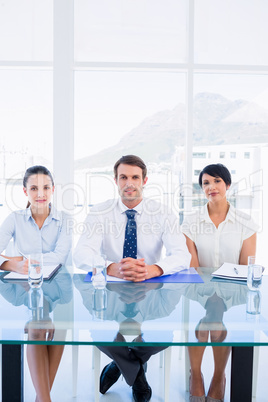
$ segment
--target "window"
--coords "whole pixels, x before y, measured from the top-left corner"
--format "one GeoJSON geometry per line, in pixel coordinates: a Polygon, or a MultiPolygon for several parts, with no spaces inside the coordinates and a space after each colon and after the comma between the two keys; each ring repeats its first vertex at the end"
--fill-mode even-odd
{"type": "Polygon", "coordinates": [[[202,170],[194,170],[194,176],[199,176],[199,175],[201,171],[202,170]]]}
{"type": "MultiPolygon", "coordinates": [[[[191,181],[203,167],[211,163],[225,163],[239,183],[247,183],[244,190],[239,188],[236,193],[236,206],[253,215],[258,224],[262,222],[262,192],[264,206],[268,201],[267,182],[260,180],[259,192],[251,193],[253,168],[261,172],[266,161],[265,148],[259,144],[267,142],[268,110],[266,93],[268,89],[267,17],[268,0],[238,0],[234,2],[217,0],[165,0],[103,0],[99,2],[92,0],[74,0],[72,9],[69,1],[58,2],[51,0],[2,0],[0,16],[0,122],[0,177],[1,181],[0,212],[21,208],[25,200],[19,195],[13,198],[21,205],[15,205],[4,199],[11,190],[21,195],[18,183],[26,166],[39,162],[52,168],[56,177],[63,177],[66,183],[73,183],[73,170],[75,174],[75,203],[83,209],[106,198],[116,196],[112,175],[112,167],[116,158],[127,152],[140,154],[149,165],[150,182],[155,185],[147,188],[148,194],[160,188],[163,194],[176,192],[179,183],[185,184],[176,203],[176,208],[189,210],[198,203],[199,186],[191,181]],[[62,121],[68,114],[68,106],[60,104],[67,91],[55,91],[58,82],[65,89],[69,86],[75,89],[68,99],[74,118],[74,124],[70,121],[68,134],[62,127],[59,131],[55,121],[62,121]],[[71,58],[67,75],[55,74],[59,59],[62,66],[71,58]],[[70,144],[69,161],[62,150],[63,137],[70,144]],[[62,47],[58,53],[59,42],[64,45],[69,37],[72,48],[62,47]],[[7,178],[11,178],[14,185],[6,190],[7,178]],[[66,29],[66,21],[71,21],[66,29]]],[[[260,251],[268,235],[268,222],[264,222],[264,228],[257,240],[260,251]]],[[[85,217],[78,214],[76,220],[81,221],[85,217]]]]}
{"type": "Polygon", "coordinates": [[[193,158],[206,158],[206,153],[204,152],[194,152],[193,154],[193,158]]]}
{"type": "Polygon", "coordinates": [[[29,62],[51,62],[53,58],[53,0],[36,0],[32,1],[26,0],[1,0],[0,25],[0,60],[10,62],[19,62],[23,61],[29,64],[29,62]]]}
{"type": "Polygon", "coordinates": [[[156,63],[185,63],[187,54],[186,41],[187,36],[186,23],[187,4],[186,0],[168,0],[164,2],[152,0],[134,0],[103,0],[99,2],[94,0],[74,0],[75,12],[74,28],[75,36],[75,62],[85,62],[156,63]]]}
{"type": "Polygon", "coordinates": [[[203,193],[202,189],[199,185],[198,183],[193,183],[193,193],[196,194],[201,194],[203,193]]]}
{"type": "Polygon", "coordinates": [[[268,11],[268,5],[266,0],[260,0],[257,5],[254,1],[243,0],[233,1],[211,0],[195,1],[195,28],[194,32],[195,38],[195,63],[201,63],[243,65],[268,65],[268,55],[265,38],[268,38],[268,27],[266,22],[266,18],[268,11]],[[225,30],[228,26],[228,32],[225,30]]]}
{"type": "Polygon", "coordinates": [[[1,2],[0,23],[0,89],[0,130],[1,134],[0,145],[0,179],[1,183],[0,208],[0,223],[12,211],[26,207],[26,198],[22,190],[22,180],[25,170],[30,166],[36,164],[44,165],[53,171],[53,75],[52,71],[53,45],[53,0],[44,1],[38,0],[34,1],[18,0],[9,1],[5,0],[1,2]]]}

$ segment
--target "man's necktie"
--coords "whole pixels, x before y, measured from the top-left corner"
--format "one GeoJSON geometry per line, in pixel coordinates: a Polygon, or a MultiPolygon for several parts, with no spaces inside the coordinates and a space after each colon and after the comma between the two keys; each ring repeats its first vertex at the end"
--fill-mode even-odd
{"type": "Polygon", "coordinates": [[[123,252],[123,258],[129,257],[137,259],[137,233],[136,226],[135,215],[137,211],[133,210],[129,209],[131,210],[126,210],[127,220],[126,228],[125,232],[125,236],[123,252]]]}
{"type": "Polygon", "coordinates": [[[123,313],[125,317],[129,318],[133,318],[137,315],[138,311],[136,308],[137,303],[135,302],[129,304],[125,304],[125,308],[123,313]]]}

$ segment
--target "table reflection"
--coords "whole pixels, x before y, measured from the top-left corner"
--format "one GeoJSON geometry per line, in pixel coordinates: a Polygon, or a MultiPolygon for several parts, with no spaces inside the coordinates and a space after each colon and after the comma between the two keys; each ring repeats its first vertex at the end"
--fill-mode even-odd
{"type": "MultiPolygon", "coordinates": [[[[92,317],[92,319],[100,319],[104,321],[114,321],[118,323],[117,331],[113,328],[107,333],[96,329],[91,331],[92,338],[99,341],[124,341],[126,337],[132,335],[133,340],[140,342],[147,341],[155,341],[160,340],[158,332],[147,329],[142,331],[142,324],[147,321],[157,320],[170,315],[175,311],[183,294],[188,286],[188,284],[173,284],[151,283],[128,283],[124,282],[112,283],[108,283],[105,290],[101,292],[96,291],[90,283],[84,281],[84,275],[74,275],[74,284],[81,294],[84,305],[92,317]]],[[[173,335],[173,329],[164,332],[165,339],[160,339],[163,341],[172,341],[173,335]]]]}
{"type": "Polygon", "coordinates": [[[68,303],[73,299],[72,278],[68,272],[63,270],[59,273],[50,281],[44,282],[40,289],[30,289],[28,282],[24,281],[14,283],[5,281],[6,282],[0,281],[0,293],[2,297],[14,306],[20,306],[25,305],[28,309],[28,315],[29,319],[25,325],[25,331],[29,334],[29,328],[37,330],[38,329],[43,329],[49,331],[49,339],[42,336],[40,331],[40,335],[34,334],[36,339],[40,336],[40,340],[51,340],[52,331],[53,326],[52,321],[51,314],[55,309],[57,305],[63,305],[68,303]]]}
{"type": "Polygon", "coordinates": [[[202,273],[202,278],[205,282],[201,284],[193,284],[186,289],[185,295],[186,299],[198,302],[204,309],[199,315],[195,314],[193,307],[190,312],[192,322],[196,319],[195,336],[199,342],[208,342],[210,338],[210,342],[222,342],[226,339],[228,330],[224,322],[224,314],[230,309],[235,306],[244,305],[246,311],[246,305],[248,289],[245,283],[233,283],[229,281],[223,281],[212,279],[210,273],[214,270],[210,269],[199,269],[199,272],[202,273]]]}

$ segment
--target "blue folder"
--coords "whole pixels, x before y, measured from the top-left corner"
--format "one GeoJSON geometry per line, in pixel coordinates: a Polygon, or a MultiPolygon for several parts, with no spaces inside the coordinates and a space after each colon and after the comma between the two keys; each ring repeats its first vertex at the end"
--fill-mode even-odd
{"type": "MultiPolygon", "coordinates": [[[[204,282],[200,276],[194,268],[189,268],[191,269],[186,269],[177,273],[169,275],[165,275],[153,278],[143,281],[145,283],[202,283],[204,282]]],[[[84,280],[86,282],[91,282],[92,272],[88,272],[84,280]]],[[[117,282],[115,281],[111,281],[110,283],[117,282]]]]}

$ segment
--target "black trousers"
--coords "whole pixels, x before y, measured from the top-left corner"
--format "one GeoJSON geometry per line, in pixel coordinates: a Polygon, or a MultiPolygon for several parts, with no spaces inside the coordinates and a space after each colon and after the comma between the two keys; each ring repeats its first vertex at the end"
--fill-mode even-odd
{"type": "Polygon", "coordinates": [[[98,347],[101,351],[114,360],[120,370],[126,381],[128,385],[132,386],[135,380],[140,369],[141,364],[145,364],[150,358],[153,355],[158,353],[167,348],[165,347],[136,346],[127,347],[129,346],[105,346],[101,347],[98,347]]]}

